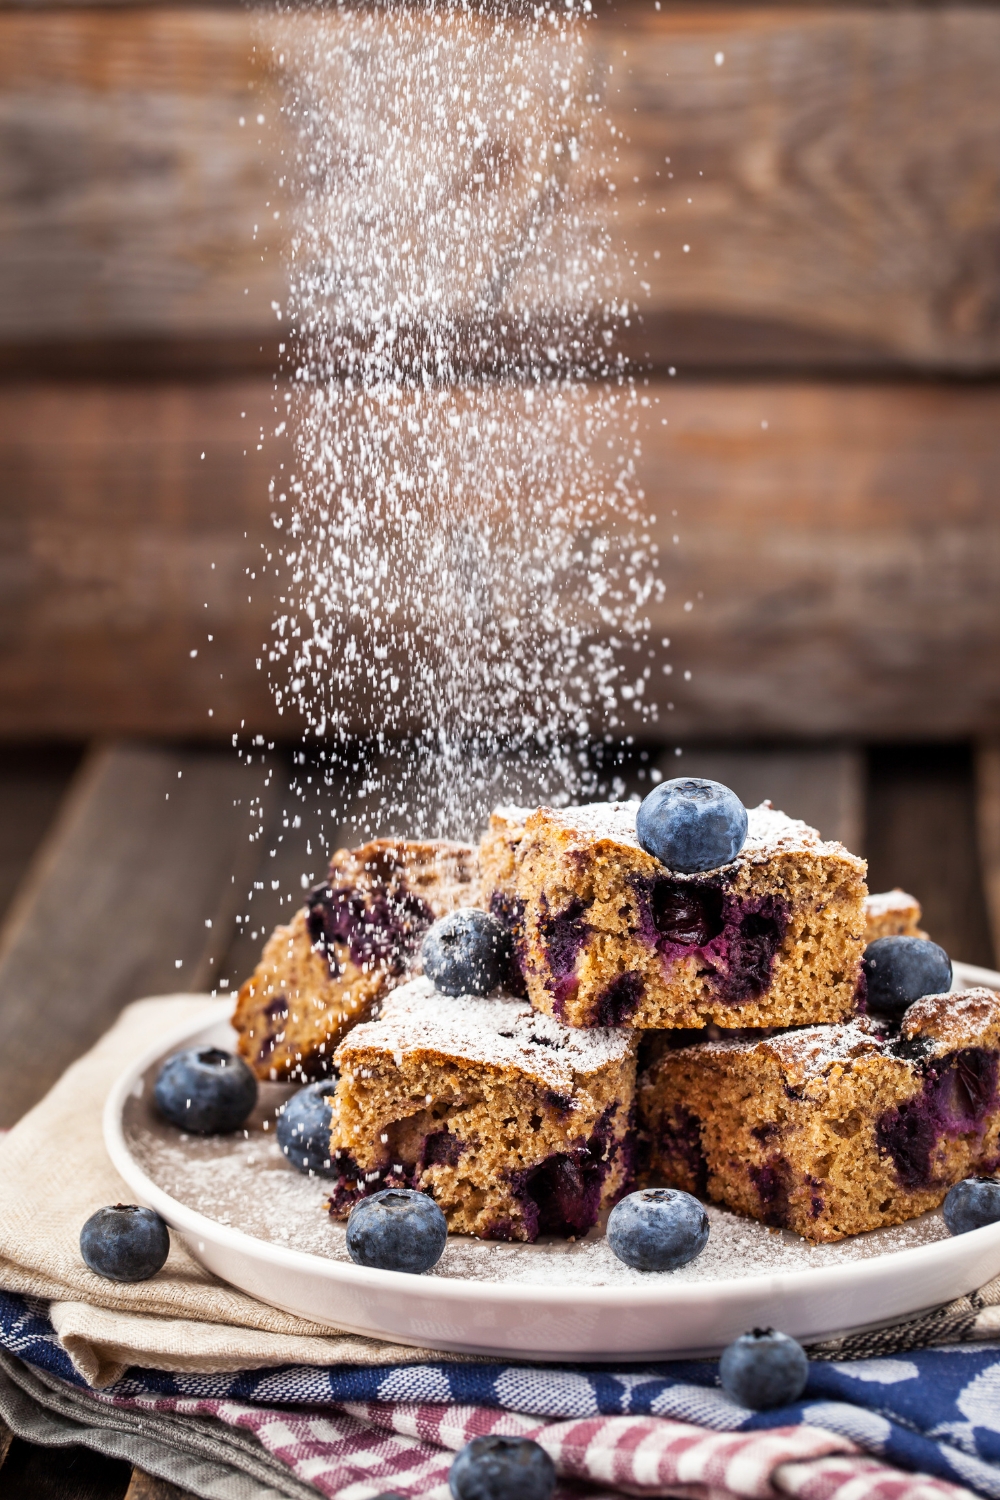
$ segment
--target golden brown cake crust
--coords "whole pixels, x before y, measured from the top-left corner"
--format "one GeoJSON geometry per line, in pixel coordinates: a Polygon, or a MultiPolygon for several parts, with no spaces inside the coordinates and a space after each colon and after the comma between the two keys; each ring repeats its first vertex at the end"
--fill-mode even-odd
{"type": "Polygon", "coordinates": [[[899,1028],[862,1017],[842,1025],[812,1027],[755,1041],[747,1039],[706,1043],[661,1053],[641,1079],[638,1093],[641,1130],[649,1144],[649,1175],[815,1241],[831,1241],[877,1227],[901,1223],[939,1205],[951,1185],[974,1172],[993,1172],[1000,1163],[1000,1098],[998,1094],[1000,1000],[988,989],[926,998],[909,1008],[899,1028]]]}
{"type": "Polygon", "coordinates": [[[866,945],[886,936],[910,936],[926,938],[928,934],[920,928],[922,913],[920,902],[897,886],[892,891],[868,894],[865,904],[866,932],[866,945]]]}
{"type": "Polygon", "coordinates": [[[239,1035],[239,1051],[261,1079],[318,1079],[330,1073],[333,1051],[350,1026],[370,1014],[380,997],[405,976],[429,923],[460,905],[475,904],[479,889],[476,850],[450,842],[379,839],[354,850],[340,850],[332,859],[327,880],[311,892],[306,906],[270,937],[258,966],[239,992],[233,1023],[239,1035]]]}
{"type": "Polygon", "coordinates": [[[572,1236],[585,1233],[628,1184],[631,1173],[636,1040],[632,1032],[574,1032],[511,997],[447,997],[436,992],[428,980],[418,978],[388,995],[378,1020],[354,1028],[335,1054],[340,1075],[333,1101],[331,1150],[343,1173],[331,1199],[331,1212],[344,1217],[359,1197],[397,1182],[429,1192],[442,1207],[451,1231],[495,1239],[533,1240],[540,1231],[572,1236]]]}
{"type": "Polygon", "coordinates": [[[526,980],[532,1004],[572,1025],[629,1025],[639,1028],[764,1027],[838,1021],[854,1013],[864,945],[865,862],[766,804],[748,812],[748,839],[737,859],[722,869],[692,876],[673,873],[639,846],[635,833],[636,804],[618,803],[558,810],[540,808],[528,818],[516,857],[516,893],[524,908],[526,980]]]}

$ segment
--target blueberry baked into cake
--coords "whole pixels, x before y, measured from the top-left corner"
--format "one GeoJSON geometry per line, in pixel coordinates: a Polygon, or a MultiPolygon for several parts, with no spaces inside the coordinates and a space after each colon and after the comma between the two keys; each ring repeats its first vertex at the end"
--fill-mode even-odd
{"type": "Polygon", "coordinates": [[[266,944],[259,965],[239,991],[233,1023],[239,1037],[239,1050],[259,1078],[266,1080],[317,1079],[329,1074],[336,1045],[351,1025],[369,1014],[382,995],[403,977],[418,952],[423,936],[434,920],[461,905],[474,905],[478,894],[478,870],[475,850],[462,844],[379,839],[354,850],[342,850],[333,856],[326,881],[311,890],[305,905],[287,926],[279,926],[266,944]]]}
{"type": "Polygon", "coordinates": [[[432,1266],[448,1232],[510,1242],[587,1235],[610,1210],[608,1241],[615,1255],[641,1270],[672,1270],[699,1252],[709,1234],[703,1199],[820,1243],[903,1222],[938,1206],[955,1185],[1000,1168],[1000,999],[986,988],[952,995],[949,956],[920,931],[920,905],[901,890],[868,897],[865,862],[765,803],[751,811],[719,783],[680,778],[662,783],[640,804],[497,809],[479,846],[384,839],[339,855],[292,924],[275,932],[236,1006],[241,1051],[260,1079],[330,1079],[301,1090],[277,1132],[290,1164],[330,1177],[329,1212],[352,1221],[347,1244],[406,1243],[426,1232],[432,1266]]]}
{"type": "Polygon", "coordinates": [[[517,856],[516,892],[524,907],[525,978],[533,1006],[571,1025],[691,1028],[714,1022],[725,1027],[762,1027],[841,1021],[855,1009],[865,938],[865,864],[837,843],[824,843],[814,830],[765,804],[748,812],[745,843],[725,866],[689,872],[667,867],[639,843],[633,802],[535,811],[527,820],[517,856]]]}
{"type": "Polygon", "coordinates": [[[392,1186],[416,1188],[431,1194],[444,1213],[450,1231],[498,1240],[534,1241],[540,1232],[570,1237],[585,1234],[628,1186],[632,1173],[636,1035],[624,1029],[585,1031],[566,1027],[510,996],[441,995],[430,978],[418,978],[394,990],[383,1002],[378,1020],[355,1026],[338,1048],[335,1061],[340,1074],[332,1102],[331,1148],[340,1178],[329,1202],[334,1217],[345,1217],[358,1199],[392,1186]]]}
{"type": "Polygon", "coordinates": [[[1000,1002],[991,990],[977,989],[958,994],[929,995],[908,1006],[901,1019],[860,1017],[845,1023],[787,1031],[758,1040],[748,1036],[664,1050],[642,1077],[638,1090],[640,1123],[649,1149],[648,1171],[658,1179],[814,1241],[833,1241],[877,1227],[901,1223],[940,1205],[949,1188],[972,1173],[990,1174],[1000,1165],[1000,1097],[998,1093],[1000,1002]]]}

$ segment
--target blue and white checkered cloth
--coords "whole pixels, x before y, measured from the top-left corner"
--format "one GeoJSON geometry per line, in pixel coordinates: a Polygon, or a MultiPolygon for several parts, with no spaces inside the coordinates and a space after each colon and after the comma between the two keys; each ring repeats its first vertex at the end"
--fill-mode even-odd
{"type": "MultiPolygon", "coordinates": [[[[668,1362],[623,1368],[518,1366],[506,1363],[457,1363],[448,1361],[384,1367],[287,1367],[221,1374],[174,1374],[134,1367],[102,1394],[124,1398],[159,1395],[233,1401],[269,1407],[322,1409],[352,1402],[426,1402],[485,1407],[555,1419],[626,1415],[653,1415],[693,1423],[715,1431],[755,1431],[803,1423],[848,1437],[866,1451],[903,1468],[931,1474],[1000,1500],[1000,1343],[979,1343],[913,1351],[900,1355],[847,1362],[812,1362],[806,1395],[792,1406],[768,1413],[750,1413],[735,1405],[720,1389],[715,1361],[668,1362]]],[[[77,1386],[86,1386],[52,1328],[46,1303],[0,1291],[0,1345],[18,1358],[77,1386]]]]}

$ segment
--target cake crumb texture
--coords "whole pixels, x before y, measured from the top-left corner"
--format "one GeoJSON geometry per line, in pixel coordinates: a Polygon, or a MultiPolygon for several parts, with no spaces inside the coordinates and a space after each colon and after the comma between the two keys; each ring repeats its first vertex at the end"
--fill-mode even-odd
{"type": "Polygon", "coordinates": [[[925,938],[929,935],[920,928],[922,912],[920,903],[911,895],[897,887],[887,892],[868,894],[865,904],[866,932],[866,945],[886,936],[910,936],[925,938]]]}
{"type": "Polygon", "coordinates": [[[541,807],[527,818],[515,856],[515,892],[523,911],[523,966],[531,1004],[572,1026],[629,1025],[640,1029],[699,1028],[713,1022],[725,1028],[785,1026],[844,1020],[854,1012],[862,995],[861,960],[865,944],[865,863],[837,843],[823,841],[815,830],[764,804],[748,812],[748,837],[736,861],[718,870],[692,875],[673,873],[639,846],[635,831],[636,803],[608,803],[556,810],[541,807]]]}
{"type": "Polygon", "coordinates": [[[468,846],[445,842],[378,839],[354,850],[340,850],[332,859],[326,881],[314,888],[288,925],[278,927],[265,946],[260,963],[239,991],[233,1020],[240,1053],[261,1079],[306,1081],[329,1075],[336,1046],[353,1024],[370,1014],[383,995],[404,977],[431,922],[460,906],[477,904],[479,889],[476,851],[468,846]]]}
{"type": "Polygon", "coordinates": [[[633,1165],[636,1037],[624,1029],[574,1032],[514,997],[447,997],[435,991],[429,980],[416,978],[387,996],[378,1019],[356,1026],[336,1050],[339,1077],[332,1103],[331,1151],[342,1173],[330,1201],[331,1214],[344,1218],[358,1198],[392,1185],[406,1185],[430,1193],[445,1213],[450,1231],[496,1240],[532,1241],[541,1233],[573,1238],[585,1234],[630,1183],[633,1165]]]}
{"type": "Polygon", "coordinates": [[[645,1174],[814,1241],[833,1241],[875,1228],[899,1224],[939,1206],[951,1185],[969,1175],[994,1173],[1000,1163],[1000,1098],[998,1092],[1000,1001],[992,991],[979,989],[924,998],[909,1008],[899,1026],[861,1016],[847,1023],[784,1032],[758,1040],[746,1036],[657,1052],[639,1082],[638,1099],[645,1174]]]}

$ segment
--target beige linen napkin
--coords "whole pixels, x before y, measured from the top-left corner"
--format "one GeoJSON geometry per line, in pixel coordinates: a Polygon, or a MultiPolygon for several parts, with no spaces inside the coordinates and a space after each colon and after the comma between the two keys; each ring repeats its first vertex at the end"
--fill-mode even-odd
{"type": "Polygon", "coordinates": [[[72,1065],[44,1099],[0,1140],[0,1288],[52,1300],[51,1317],[60,1339],[81,1375],[95,1387],[112,1383],[129,1363],[170,1371],[219,1372],[281,1364],[376,1364],[420,1361],[433,1352],[365,1338],[277,1310],[221,1282],[195,1262],[175,1235],[165,1267],[148,1282],[125,1286],[103,1279],[86,1268],[79,1254],[79,1231],[89,1215],[101,1206],[131,1200],[133,1195],[111,1165],[102,1140],[102,1110],[110,1088],[129,1063],[151,1044],[211,1004],[205,996],[180,995],[142,1000],[128,1007],[92,1051],[72,1065]]]}

